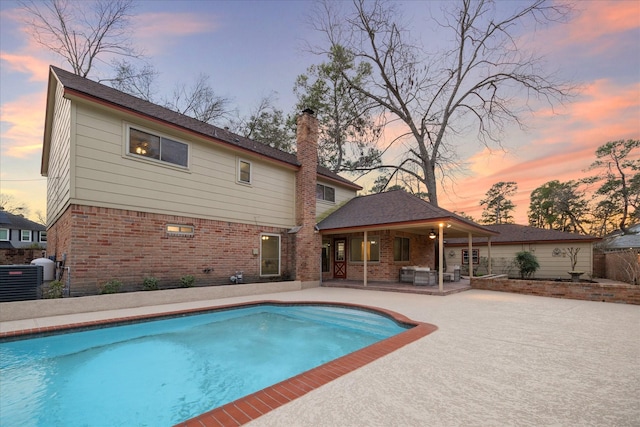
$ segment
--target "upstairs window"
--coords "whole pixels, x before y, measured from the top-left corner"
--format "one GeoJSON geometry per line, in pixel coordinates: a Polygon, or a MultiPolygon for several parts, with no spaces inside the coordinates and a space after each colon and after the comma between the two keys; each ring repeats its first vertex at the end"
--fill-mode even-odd
{"type": "Polygon", "coordinates": [[[316,189],[316,199],[321,200],[332,202],[335,202],[335,189],[331,187],[323,185],[324,184],[317,184],[316,189]]]}
{"type": "Polygon", "coordinates": [[[0,228],[0,241],[6,241],[10,240],[9,237],[9,229],[0,228]]]}
{"type": "Polygon", "coordinates": [[[156,135],[131,127],[129,129],[129,153],[135,155],[168,163],[184,167],[188,167],[188,145],[162,136],[156,135]]]}
{"type": "Polygon", "coordinates": [[[43,243],[46,242],[47,242],[47,232],[45,231],[41,231],[39,234],[39,241],[43,243]]]}
{"type": "Polygon", "coordinates": [[[238,162],[238,182],[247,184],[251,184],[251,163],[245,160],[239,159],[238,162]]]}

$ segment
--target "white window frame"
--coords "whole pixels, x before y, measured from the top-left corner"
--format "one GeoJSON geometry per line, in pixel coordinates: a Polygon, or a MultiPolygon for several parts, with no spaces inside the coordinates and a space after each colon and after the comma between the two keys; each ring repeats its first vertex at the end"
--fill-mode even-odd
{"type": "Polygon", "coordinates": [[[195,235],[195,228],[193,225],[183,224],[166,224],[165,229],[167,235],[172,236],[183,236],[190,237],[195,235]]]}
{"type": "Polygon", "coordinates": [[[236,179],[237,183],[241,184],[250,185],[252,184],[253,171],[253,167],[252,162],[242,158],[238,158],[237,165],[237,175],[236,179]],[[249,179],[247,180],[243,180],[242,177],[242,165],[244,164],[248,165],[249,169],[249,179]]]}
{"type": "Polygon", "coordinates": [[[32,230],[20,230],[20,242],[32,242],[32,238],[33,234],[32,230]],[[25,233],[28,233],[28,237],[26,240],[25,237],[25,233]]]}
{"type": "Polygon", "coordinates": [[[190,168],[191,152],[191,145],[184,141],[168,135],[141,126],[125,123],[125,137],[126,141],[124,149],[125,156],[138,160],[150,162],[182,170],[187,170],[190,168]],[[162,143],[163,139],[171,140],[173,142],[185,145],[187,150],[186,161],[186,165],[176,163],[161,159],[161,152],[159,155],[159,159],[135,153],[130,151],[131,143],[131,130],[133,129],[160,138],[160,149],[162,153],[162,143]]]}
{"type": "Polygon", "coordinates": [[[318,183],[317,182],[316,189],[316,198],[317,200],[321,200],[330,203],[335,203],[335,195],[336,191],[335,188],[324,184],[318,183]],[[333,193],[333,200],[329,199],[327,199],[327,189],[331,189],[333,193]],[[322,190],[322,194],[321,196],[318,194],[320,189],[322,190]]]}
{"type": "Polygon", "coordinates": [[[260,233],[260,277],[271,277],[280,276],[282,255],[281,237],[279,234],[271,233],[260,233]],[[278,243],[277,273],[265,273],[263,270],[263,266],[265,262],[273,258],[263,259],[264,254],[263,247],[263,241],[271,238],[276,238],[278,243]]]}
{"type": "Polygon", "coordinates": [[[10,239],[10,230],[6,228],[0,228],[0,241],[9,241],[10,239]],[[6,233],[6,238],[2,238],[2,234],[3,232],[6,233]]]}
{"type": "Polygon", "coordinates": [[[39,234],[39,242],[42,243],[46,243],[47,241],[47,232],[45,231],[40,231],[39,234]]]}

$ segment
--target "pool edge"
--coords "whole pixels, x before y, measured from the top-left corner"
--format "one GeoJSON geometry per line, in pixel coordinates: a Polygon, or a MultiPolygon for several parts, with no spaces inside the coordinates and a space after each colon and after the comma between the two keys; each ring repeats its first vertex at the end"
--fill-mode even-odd
{"type": "Polygon", "coordinates": [[[241,303],[203,307],[142,315],[138,315],[52,326],[0,332],[0,341],[35,337],[64,331],[75,332],[82,330],[162,318],[196,314],[211,311],[262,305],[317,305],[345,307],[369,311],[384,315],[403,325],[412,326],[405,331],[321,365],[224,405],[177,424],[173,427],[214,427],[241,426],[334,380],[374,361],[437,330],[437,326],[427,323],[415,321],[397,312],[377,307],[349,303],[320,301],[298,301],[260,300],[241,303]]]}

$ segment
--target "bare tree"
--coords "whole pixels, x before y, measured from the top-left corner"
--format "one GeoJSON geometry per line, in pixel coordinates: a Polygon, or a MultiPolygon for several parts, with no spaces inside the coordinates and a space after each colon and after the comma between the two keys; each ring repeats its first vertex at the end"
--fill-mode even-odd
{"type": "Polygon", "coordinates": [[[148,64],[138,67],[130,62],[125,60],[113,61],[116,73],[115,77],[108,79],[102,79],[101,81],[106,81],[110,83],[112,87],[121,91],[145,100],[150,102],[154,102],[154,97],[156,93],[156,80],[159,74],[152,65],[148,64]]]}
{"type": "Polygon", "coordinates": [[[129,21],[134,5],[133,0],[108,0],[84,1],[54,0],[38,1],[26,0],[19,2],[26,12],[25,23],[28,30],[36,42],[64,58],[71,66],[74,73],[86,78],[92,71],[96,61],[110,55],[139,58],[141,54],[132,47],[129,40],[129,21]]]}
{"type": "Polygon", "coordinates": [[[428,52],[410,37],[411,32],[402,26],[402,18],[395,2],[354,0],[352,11],[339,11],[341,4],[327,1],[319,4],[318,13],[311,24],[326,35],[329,48],[311,48],[317,53],[328,54],[340,46],[354,56],[356,63],[355,71],[343,73],[353,88],[370,98],[403,123],[406,130],[398,139],[407,144],[406,156],[397,164],[381,164],[380,168],[390,168],[415,177],[426,186],[430,202],[437,205],[437,178],[444,179],[450,167],[455,167],[456,139],[473,125],[480,142],[488,146],[492,143],[500,144],[500,137],[505,125],[514,122],[523,127],[522,115],[529,108],[527,101],[519,102],[518,95],[525,94],[527,99],[534,98],[553,105],[566,100],[574,88],[542,70],[543,58],[524,51],[518,46],[515,34],[520,24],[529,21],[541,24],[566,20],[571,9],[564,4],[543,0],[509,3],[515,10],[506,16],[497,13],[495,3],[488,0],[463,0],[447,3],[444,20],[437,23],[456,43],[436,54],[428,52]],[[358,82],[354,72],[369,67],[368,77],[358,82]]]}
{"type": "Polygon", "coordinates": [[[0,193],[0,210],[11,213],[17,215],[22,215],[26,217],[30,214],[30,210],[29,206],[25,203],[16,200],[14,196],[10,194],[0,193]]]}
{"type": "Polygon", "coordinates": [[[193,84],[188,88],[185,83],[176,85],[172,97],[164,102],[165,107],[207,123],[213,123],[228,116],[229,112],[228,104],[229,100],[216,94],[209,84],[209,76],[205,74],[200,74],[195,80],[193,84]]]}

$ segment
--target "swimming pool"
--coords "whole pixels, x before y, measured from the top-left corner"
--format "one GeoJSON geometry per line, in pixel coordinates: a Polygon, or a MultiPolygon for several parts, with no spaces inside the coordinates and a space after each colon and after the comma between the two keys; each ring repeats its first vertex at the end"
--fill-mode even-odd
{"type": "Polygon", "coordinates": [[[154,321],[2,343],[0,347],[1,373],[0,425],[96,425],[96,419],[100,425],[168,425],[182,421],[323,364],[331,360],[407,330],[408,325],[371,311],[333,306],[278,305],[271,303],[154,321]],[[279,338],[267,338],[266,332],[276,333],[279,338]],[[331,337],[325,342],[321,337],[331,337]]]}

